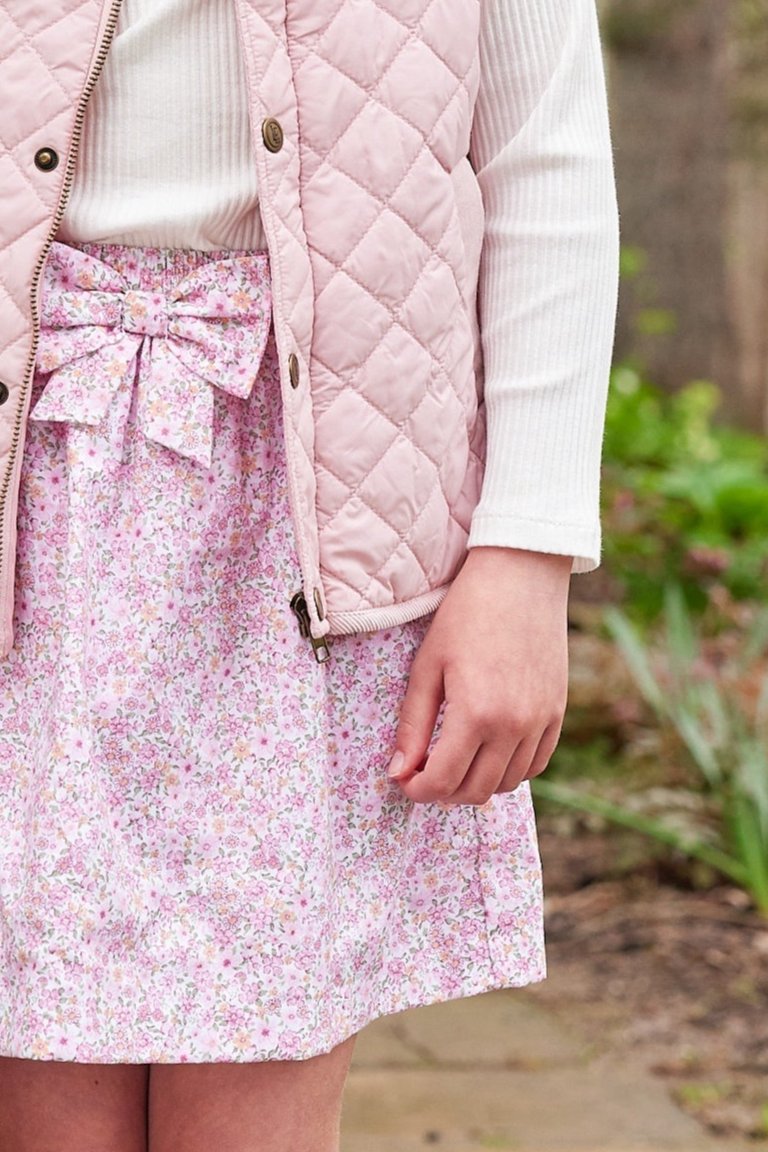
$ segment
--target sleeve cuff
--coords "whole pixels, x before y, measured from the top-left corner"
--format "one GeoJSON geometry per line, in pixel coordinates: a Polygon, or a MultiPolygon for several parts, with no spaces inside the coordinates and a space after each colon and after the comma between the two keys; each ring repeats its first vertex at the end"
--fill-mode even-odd
{"type": "Polygon", "coordinates": [[[545,521],[529,520],[504,514],[481,513],[473,516],[467,548],[482,546],[508,547],[540,552],[573,556],[572,574],[580,574],[592,571],[600,565],[601,555],[601,527],[545,521]]]}

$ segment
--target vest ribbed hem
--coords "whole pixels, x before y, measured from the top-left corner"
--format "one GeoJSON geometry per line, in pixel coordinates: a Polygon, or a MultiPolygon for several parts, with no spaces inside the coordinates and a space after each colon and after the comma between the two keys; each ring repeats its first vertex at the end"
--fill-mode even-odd
{"type": "Polygon", "coordinates": [[[399,626],[429,614],[437,609],[447,594],[450,584],[446,584],[437,589],[400,603],[389,606],[348,611],[328,613],[329,635],[347,635],[359,632],[379,631],[387,628],[399,626]]]}

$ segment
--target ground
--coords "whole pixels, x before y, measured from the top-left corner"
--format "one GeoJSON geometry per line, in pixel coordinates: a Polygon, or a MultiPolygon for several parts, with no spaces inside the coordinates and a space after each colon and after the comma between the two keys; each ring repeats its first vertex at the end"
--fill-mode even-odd
{"type": "MultiPolygon", "coordinates": [[[[442,1152],[736,1152],[768,1150],[768,918],[755,914],[745,893],[722,883],[713,872],[634,834],[536,802],[545,881],[549,979],[536,986],[417,1010],[377,1022],[361,1035],[346,1100],[343,1152],[412,1152],[434,1145],[442,1152]]],[[[600,587],[572,607],[570,695],[561,756],[550,775],[664,816],[715,830],[679,745],[649,714],[617,649],[599,627],[607,589],[600,587]]],[[[723,680],[741,636],[753,630],[749,615],[718,636],[704,654],[723,680]]],[[[767,671],[768,651],[748,675],[729,684],[749,699],[767,671]]]]}
{"type": "Polygon", "coordinates": [[[768,923],[751,913],[742,894],[730,888],[686,889],[672,868],[649,860],[647,846],[605,829],[594,831],[557,815],[545,814],[539,820],[547,895],[549,979],[538,985],[415,1010],[375,1022],[360,1038],[345,1103],[343,1152],[414,1152],[431,1147],[443,1152],[744,1152],[768,1147],[765,1111],[768,1100],[768,923]]]}
{"type": "Polygon", "coordinates": [[[743,892],[722,885],[696,892],[681,887],[671,868],[643,858],[638,844],[638,866],[627,872],[627,840],[622,835],[565,828],[554,818],[541,826],[541,843],[547,886],[548,947],[550,967],[558,976],[536,990],[537,1001],[576,1020],[583,1034],[619,1060],[629,1053],[668,1085],[678,1103],[720,1137],[745,1136],[768,1149],[768,921],[751,912],[743,892]]]}

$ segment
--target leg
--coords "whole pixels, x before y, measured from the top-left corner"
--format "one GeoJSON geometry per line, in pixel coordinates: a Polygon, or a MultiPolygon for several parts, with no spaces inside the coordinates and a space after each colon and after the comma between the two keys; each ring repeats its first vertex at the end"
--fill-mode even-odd
{"type": "Polygon", "coordinates": [[[341,1100],[354,1045],[354,1036],[327,1054],[306,1060],[239,1064],[153,1065],[150,1077],[149,1152],[244,1152],[338,1152],[341,1100]]]}
{"type": "Polygon", "coordinates": [[[0,1058],[0,1152],[146,1152],[148,1067],[140,1065],[101,1065],[0,1058]]]}

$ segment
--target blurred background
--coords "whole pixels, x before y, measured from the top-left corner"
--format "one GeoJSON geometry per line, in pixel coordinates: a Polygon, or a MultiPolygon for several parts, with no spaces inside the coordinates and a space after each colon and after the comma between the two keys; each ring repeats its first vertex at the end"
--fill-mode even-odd
{"type": "Polygon", "coordinates": [[[604,492],[604,569],[574,582],[572,696],[565,737],[551,774],[538,786],[552,899],[549,910],[553,954],[595,1000],[609,984],[626,1008],[621,1023],[625,1042],[646,1054],[646,1064],[665,1079],[675,1099],[718,1138],[741,1136],[768,1147],[768,306],[768,0],[604,0],[601,5],[623,239],[621,298],[605,447],[604,492]]]}
{"type": "Polygon", "coordinates": [[[715,1149],[768,1148],[768,0],[600,0],[622,226],[622,276],[615,356],[606,428],[603,488],[604,559],[600,570],[572,581],[570,703],[562,743],[548,771],[535,785],[547,898],[550,978],[539,987],[411,1013],[377,1024],[362,1037],[348,1097],[348,1149],[402,1152],[432,1143],[453,1149],[715,1149]]]}

